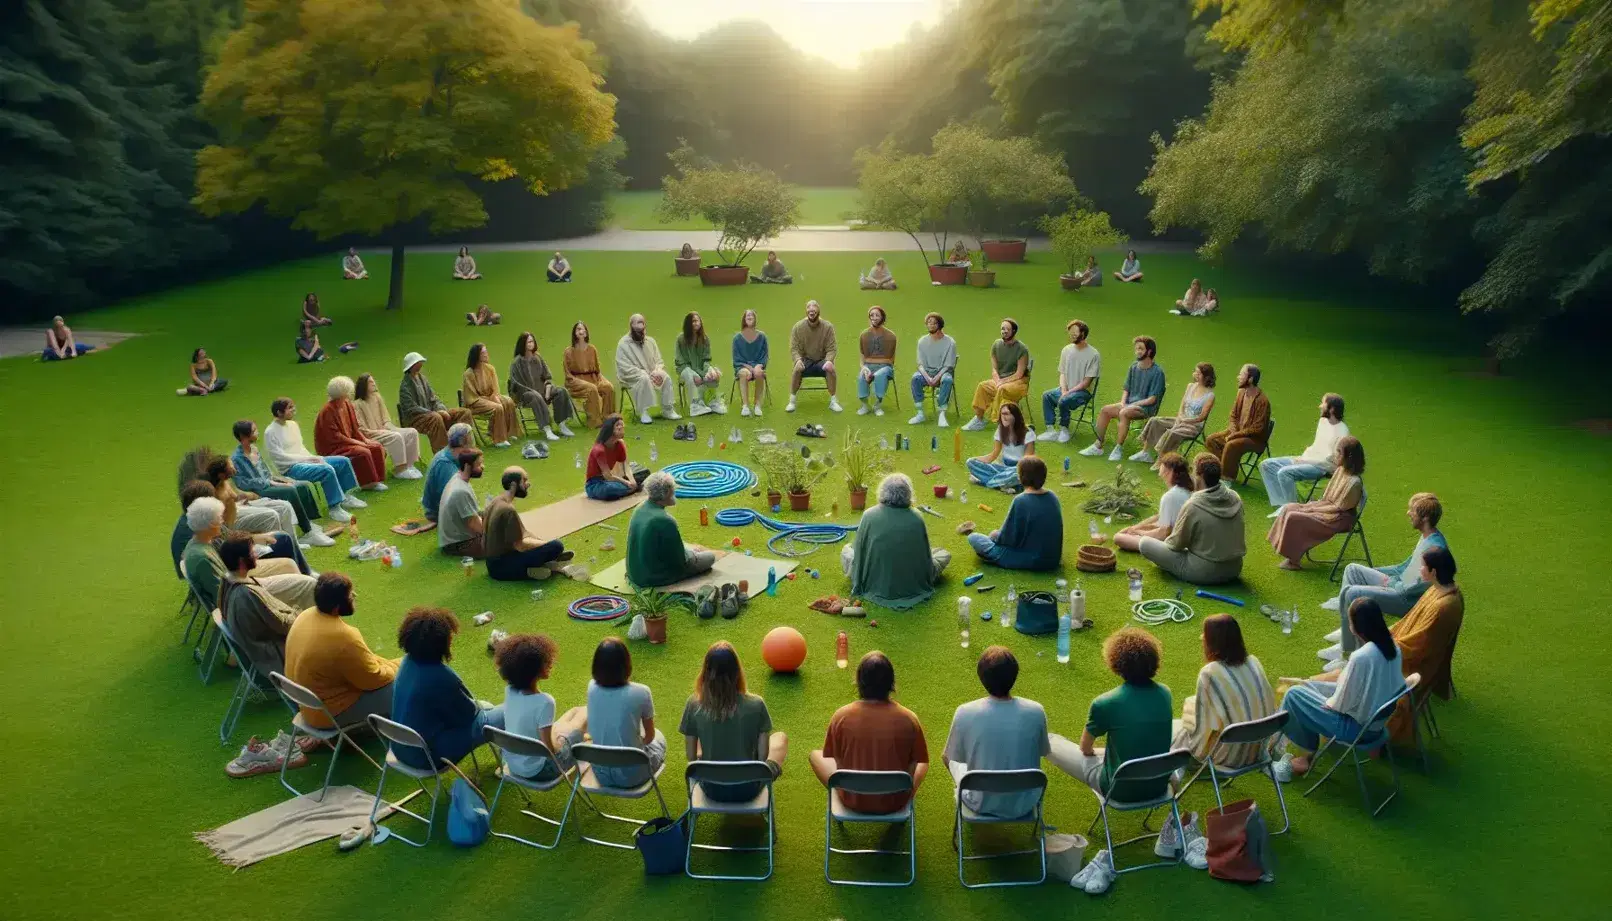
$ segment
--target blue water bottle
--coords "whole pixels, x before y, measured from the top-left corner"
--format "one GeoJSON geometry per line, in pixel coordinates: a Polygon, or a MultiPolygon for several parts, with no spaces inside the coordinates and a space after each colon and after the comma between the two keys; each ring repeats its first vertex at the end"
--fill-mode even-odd
{"type": "Polygon", "coordinates": [[[777,576],[775,567],[770,566],[768,573],[768,581],[766,589],[766,594],[772,597],[776,597],[777,576]]]}
{"type": "Polygon", "coordinates": [[[1071,616],[1067,609],[1061,609],[1058,617],[1057,638],[1057,661],[1061,664],[1068,664],[1070,656],[1071,616]]]}
{"type": "Polygon", "coordinates": [[[1071,468],[1071,460],[1069,456],[1065,456],[1063,460],[1063,469],[1065,473],[1069,472],[1071,468]]]}

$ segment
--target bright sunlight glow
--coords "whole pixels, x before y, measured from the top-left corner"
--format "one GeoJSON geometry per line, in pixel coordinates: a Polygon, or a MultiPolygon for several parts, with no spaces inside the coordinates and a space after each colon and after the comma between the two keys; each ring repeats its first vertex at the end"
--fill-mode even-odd
{"type": "Polygon", "coordinates": [[[864,53],[901,43],[914,25],[932,25],[948,12],[951,4],[935,0],[634,0],[634,5],[651,27],[674,38],[691,39],[724,21],[748,19],[767,21],[781,36],[804,51],[844,67],[855,67],[864,53]]]}

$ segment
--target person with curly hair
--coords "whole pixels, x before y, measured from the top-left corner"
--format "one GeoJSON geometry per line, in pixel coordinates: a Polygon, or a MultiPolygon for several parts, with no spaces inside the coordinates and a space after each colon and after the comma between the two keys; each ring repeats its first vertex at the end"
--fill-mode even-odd
{"type": "Polygon", "coordinates": [[[575,763],[569,747],[584,740],[587,721],[585,707],[573,707],[556,719],[556,704],[553,696],[538,688],[538,682],[548,679],[557,656],[557,645],[545,634],[516,634],[498,644],[495,661],[497,669],[507,685],[503,707],[504,727],[510,733],[541,741],[553,754],[552,758],[505,752],[505,763],[514,776],[542,783],[555,780],[572,769],[575,763]]]}
{"type": "Polygon", "coordinates": [[[1170,689],[1154,680],[1162,659],[1162,646],[1154,636],[1142,628],[1126,627],[1110,635],[1103,644],[1103,655],[1109,669],[1123,680],[1120,685],[1092,700],[1088,720],[1078,744],[1058,734],[1051,735],[1051,753],[1047,759],[1069,775],[1098,791],[1125,802],[1148,801],[1165,793],[1168,778],[1114,784],[1114,771],[1126,761],[1161,754],[1171,750],[1173,707],[1170,689]],[[1095,745],[1099,737],[1107,742],[1102,748],[1095,745]]]}
{"type": "MultiPolygon", "coordinates": [[[[405,654],[395,677],[392,698],[392,719],[418,732],[436,759],[457,763],[483,742],[483,726],[491,725],[501,729],[506,725],[503,708],[475,698],[447,662],[451,660],[451,644],[459,629],[458,617],[446,609],[421,606],[408,611],[398,628],[398,644],[405,654]]],[[[427,762],[424,751],[406,746],[393,746],[393,755],[408,765],[422,770],[441,767],[427,762]]]]}

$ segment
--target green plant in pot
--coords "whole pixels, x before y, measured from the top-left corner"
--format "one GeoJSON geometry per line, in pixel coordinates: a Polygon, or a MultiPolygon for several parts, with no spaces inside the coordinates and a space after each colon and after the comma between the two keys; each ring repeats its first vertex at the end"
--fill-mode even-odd
{"type": "Polygon", "coordinates": [[[641,615],[644,619],[648,641],[653,644],[664,644],[666,640],[667,619],[670,612],[682,602],[677,595],[652,588],[635,588],[629,602],[630,611],[635,615],[641,615]]]}
{"type": "Polygon", "coordinates": [[[835,459],[830,455],[816,455],[807,446],[795,447],[787,444],[755,445],[751,450],[751,457],[768,481],[769,492],[788,497],[791,510],[799,512],[810,510],[811,489],[835,467],[835,459]]]}
{"type": "Polygon", "coordinates": [[[1065,290],[1078,290],[1082,283],[1081,276],[1088,258],[1100,249],[1122,246],[1126,240],[1126,236],[1111,226],[1109,215],[1105,212],[1073,209],[1066,213],[1043,216],[1038,223],[1039,228],[1048,235],[1052,249],[1064,266],[1065,272],[1060,275],[1060,283],[1065,290]]]}
{"type": "Polygon", "coordinates": [[[863,440],[861,433],[853,429],[848,429],[844,437],[838,463],[839,468],[844,476],[850,499],[850,506],[853,511],[863,511],[866,507],[867,493],[876,478],[893,470],[893,463],[890,454],[863,440]]]}

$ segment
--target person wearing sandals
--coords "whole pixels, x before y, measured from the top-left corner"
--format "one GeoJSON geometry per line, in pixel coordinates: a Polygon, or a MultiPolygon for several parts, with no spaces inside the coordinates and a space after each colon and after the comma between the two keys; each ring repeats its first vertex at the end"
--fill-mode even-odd
{"type": "Polygon", "coordinates": [[[641,485],[634,476],[629,464],[625,438],[626,427],[623,416],[613,413],[602,419],[595,442],[588,455],[584,491],[589,498],[606,501],[620,499],[637,491],[641,485]]]}
{"type": "MultiPolygon", "coordinates": [[[[779,777],[787,754],[787,736],[782,731],[775,731],[765,701],[758,696],[748,693],[742,667],[734,647],[725,640],[712,644],[705,655],[694,691],[685,704],[678,730],[685,738],[687,761],[744,762],[761,760],[766,762],[774,778],[779,777]]],[[[754,799],[762,790],[761,783],[702,785],[702,793],[709,799],[721,802],[744,802],[754,799]]]]}
{"type": "Polygon", "coordinates": [[[228,386],[229,380],[218,377],[215,363],[208,355],[204,348],[197,348],[193,353],[190,363],[190,384],[178,391],[178,395],[203,396],[224,391],[228,386]]]}
{"type": "Polygon", "coordinates": [[[860,520],[853,543],[846,546],[841,553],[842,570],[851,579],[851,595],[871,603],[897,610],[906,610],[921,604],[933,595],[938,581],[951,560],[951,552],[943,548],[932,548],[923,518],[913,507],[913,483],[906,474],[894,473],[885,477],[877,487],[877,506],[867,510],[860,520]]]}
{"type": "Polygon", "coordinates": [[[715,554],[702,547],[684,544],[677,522],[667,510],[675,504],[675,480],[663,471],[655,471],[642,484],[648,499],[633,512],[627,531],[626,570],[629,582],[636,587],[665,586],[710,571],[716,561],[715,554]]]}
{"type": "Polygon", "coordinates": [[[575,766],[569,747],[584,740],[587,723],[585,707],[574,707],[556,719],[556,704],[553,696],[538,689],[538,681],[548,680],[558,649],[550,637],[540,634],[515,634],[498,644],[495,660],[499,674],[507,684],[503,707],[506,732],[542,741],[554,756],[550,758],[504,752],[505,763],[513,775],[531,781],[546,782],[556,780],[575,766]]]}
{"type": "Polygon", "coordinates": [[[608,636],[596,646],[591,665],[591,678],[587,690],[586,724],[593,743],[597,745],[638,748],[646,754],[649,763],[643,768],[618,768],[595,765],[590,768],[598,783],[616,787],[634,787],[647,782],[664,765],[667,743],[664,733],[655,727],[655,713],[652,693],[646,685],[631,681],[632,663],[630,651],[621,637],[608,636]]]}
{"type": "Polygon", "coordinates": [[[1138,552],[1142,537],[1163,540],[1168,538],[1184,506],[1192,494],[1194,485],[1189,464],[1181,454],[1172,451],[1161,456],[1157,465],[1158,475],[1165,489],[1160,499],[1157,514],[1121,530],[1114,535],[1115,547],[1132,552],[1138,552]]]}
{"type": "Polygon", "coordinates": [[[987,535],[976,531],[968,534],[967,541],[980,559],[1006,569],[1048,571],[1059,568],[1063,541],[1061,506],[1056,496],[1046,490],[1047,466],[1041,458],[1032,455],[1021,458],[1017,465],[1017,475],[1025,491],[1015,497],[1001,527],[987,535]]]}
{"type": "Polygon", "coordinates": [[[1348,611],[1350,630],[1360,643],[1340,670],[1326,673],[1287,689],[1281,708],[1292,714],[1284,733],[1299,756],[1284,756],[1279,774],[1301,775],[1307,773],[1323,738],[1352,740],[1377,709],[1405,687],[1398,648],[1386,624],[1380,606],[1369,597],[1355,600],[1348,611]]]}
{"type": "MultiPolygon", "coordinates": [[[[435,759],[455,764],[484,743],[484,727],[505,728],[503,707],[476,699],[450,665],[452,643],[459,630],[459,619],[447,609],[419,606],[409,610],[398,627],[398,645],[405,653],[393,683],[392,719],[418,732],[435,759]]],[[[417,769],[441,769],[441,765],[428,763],[425,751],[411,746],[394,745],[391,752],[403,763],[417,769]]]]}
{"type": "Polygon", "coordinates": [[[523,468],[511,465],[501,476],[502,492],[489,502],[484,516],[485,526],[484,539],[487,572],[492,579],[501,581],[544,580],[574,556],[558,539],[542,542],[531,537],[513,503],[528,496],[531,482],[523,468]]]}

